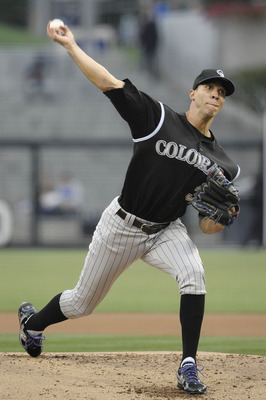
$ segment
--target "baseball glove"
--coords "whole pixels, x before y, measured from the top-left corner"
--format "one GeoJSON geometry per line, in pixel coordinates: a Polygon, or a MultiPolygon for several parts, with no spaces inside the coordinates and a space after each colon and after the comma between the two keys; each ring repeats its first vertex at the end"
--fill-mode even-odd
{"type": "Polygon", "coordinates": [[[227,180],[220,168],[215,168],[209,175],[206,181],[200,187],[198,191],[196,191],[195,196],[191,202],[192,206],[198,211],[201,216],[214,220],[216,224],[219,223],[225,226],[230,226],[238,216],[240,211],[239,202],[240,200],[238,192],[233,183],[227,180]]]}

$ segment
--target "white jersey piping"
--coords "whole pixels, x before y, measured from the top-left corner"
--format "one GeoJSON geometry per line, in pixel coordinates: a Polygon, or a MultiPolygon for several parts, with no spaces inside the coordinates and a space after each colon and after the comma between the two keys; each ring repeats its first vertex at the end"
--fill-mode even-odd
{"type": "Polygon", "coordinates": [[[133,137],[133,142],[137,143],[138,142],[144,141],[149,139],[155,135],[157,134],[157,133],[161,128],[164,121],[165,115],[165,110],[163,105],[160,101],[159,103],[161,107],[161,117],[159,122],[157,126],[153,132],[146,136],[140,138],[134,139],[133,137]]]}
{"type": "Polygon", "coordinates": [[[236,166],[238,166],[238,170],[236,176],[235,175],[234,180],[238,178],[240,174],[241,170],[239,165],[236,166]]]}

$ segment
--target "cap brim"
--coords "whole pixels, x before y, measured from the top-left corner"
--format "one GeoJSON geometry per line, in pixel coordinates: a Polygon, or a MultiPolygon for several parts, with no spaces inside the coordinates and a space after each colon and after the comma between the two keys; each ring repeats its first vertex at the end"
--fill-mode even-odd
{"type": "Polygon", "coordinates": [[[226,92],[226,96],[229,96],[233,94],[235,90],[235,87],[232,81],[226,78],[214,76],[213,77],[209,77],[201,80],[202,81],[197,82],[197,86],[204,83],[209,81],[213,81],[216,80],[221,81],[223,87],[225,88],[226,92]]]}

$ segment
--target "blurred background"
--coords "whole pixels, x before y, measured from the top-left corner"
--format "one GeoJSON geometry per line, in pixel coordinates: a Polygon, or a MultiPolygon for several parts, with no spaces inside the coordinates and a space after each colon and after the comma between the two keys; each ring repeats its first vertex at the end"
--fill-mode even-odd
{"type": "Polygon", "coordinates": [[[266,1],[254,0],[168,0],[163,1],[135,0],[0,0],[0,7],[0,226],[0,247],[25,246],[86,246],[102,211],[121,190],[126,169],[132,153],[132,144],[129,129],[105,96],[84,77],[64,49],[47,38],[46,25],[50,19],[59,18],[72,28],[79,46],[120,79],[128,78],[140,89],[168,105],[178,112],[185,112],[189,105],[188,93],[195,78],[204,68],[221,68],[236,84],[237,89],[235,95],[227,99],[223,112],[217,117],[212,129],[219,141],[229,154],[241,166],[241,175],[237,182],[241,197],[241,214],[233,226],[218,235],[202,235],[199,230],[195,211],[190,208],[184,220],[192,238],[198,246],[266,247],[265,209],[266,168],[265,164],[266,134],[266,53],[265,49],[266,27],[266,1]]]}

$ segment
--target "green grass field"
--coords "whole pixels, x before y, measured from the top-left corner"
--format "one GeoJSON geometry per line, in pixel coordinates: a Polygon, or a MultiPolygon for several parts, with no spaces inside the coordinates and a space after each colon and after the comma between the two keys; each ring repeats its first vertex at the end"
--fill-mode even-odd
{"type": "MultiPolygon", "coordinates": [[[[1,249],[0,270],[2,278],[0,282],[0,311],[16,311],[19,304],[23,301],[32,301],[37,309],[43,306],[56,294],[66,289],[74,286],[78,278],[87,250],[9,249],[1,249]]],[[[262,250],[254,251],[223,251],[202,251],[201,255],[206,268],[207,286],[206,312],[221,313],[266,313],[265,289],[266,273],[266,252],[262,250]]],[[[137,262],[128,269],[117,281],[96,312],[179,312],[179,299],[178,288],[173,278],[141,262],[137,262]]],[[[134,337],[128,336],[50,335],[45,347],[46,351],[120,351],[143,350],[180,350],[180,338],[175,337],[141,336],[134,337]]],[[[266,338],[209,338],[203,337],[200,343],[200,351],[212,351],[266,355],[266,338]]],[[[0,351],[21,351],[16,335],[0,335],[0,351]]]]}
{"type": "Polygon", "coordinates": [[[26,30],[25,29],[17,28],[8,25],[0,24],[0,44],[1,46],[24,45],[33,44],[33,45],[37,44],[38,46],[47,43],[47,39],[45,35],[45,34],[41,37],[37,36],[26,30]]]}
{"type": "MultiPolygon", "coordinates": [[[[16,311],[21,301],[30,300],[40,309],[54,295],[64,290],[73,288],[79,276],[87,250],[79,250],[2,249],[0,260],[1,279],[0,284],[0,311],[16,311]]],[[[266,251],[241,251],[206,251],[201,253],[206,270],[207,287],[206,312],[237,313],[266,313],[265,289],[266,275],[266,251]]],[[[178,287],[174,279],[166,274],[145,264],[140,261],[131,266],[115,283],[111,291],[95,312],[176,312],[179,307],[178,287]]]]}
{"type": "MultiPolygon", "coordinates": [[[[181,338],[176,336],[164,336],[156,335],[152,336],[112,335],[61,335],[49,334],[44,344],[44,352],[109,352],[132,351],[181,351],[181,338]]],[[[266,338],[256,337],[207,337],[203,336],[200,341],[199,351],[228,353],[243,354],[266,355],[266,338]]],[[[0,334],[0,352],[21,352],[23,350],[18,340],[18,334],[6,335],[0,334]]]]}

